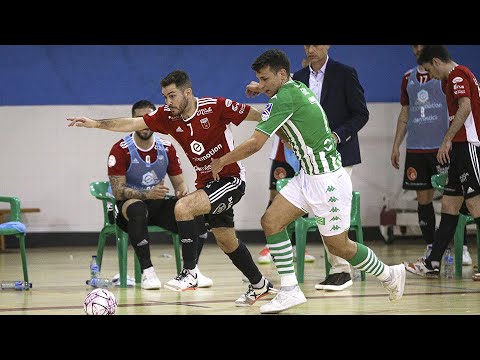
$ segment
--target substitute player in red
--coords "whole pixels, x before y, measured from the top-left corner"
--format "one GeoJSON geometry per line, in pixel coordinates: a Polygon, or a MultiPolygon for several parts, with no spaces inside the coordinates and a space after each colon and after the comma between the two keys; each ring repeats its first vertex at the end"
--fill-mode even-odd
{"type": "Polygon", "coordinates": [[[443,254],[454,235],[459,216],[459,211],[464,200],[469,211],[478,226],[480,225],[480,142],[479,138],[480,130],[480,91],[478,82],[474,75],[468,68],[453,61],[446,47],[442,45],[425,45],[416,62],[424,68],[432,78],[439,79],[446,83],[446,97],[449,119],[450,123],[437,154],[437,159],[441,165],[449,164],[448,177],[442,199],[441,221],[438,230],[436,231],[431,253],[426,259],[420,259],[414,263],[405,263],[406,269],[413,273],[423,276],[438,278],[443,254]]]}
{"type": "MultiPolygon", "coordinates": [[[[111,193],[116,197],[116,224],[129,235],[129,240],[139,260],[142,273],[141,287],[148,290],[161,288],[161,283],[156,274],[150,257],[150,237],[148,231],[148,225],[156,225],[178,234],[178,228],[174,216],[174,209],[177,199],[188,194],[188,189],[184,179],[183,172],[175,148],[171,142],[161,138],[153,133],[150,129],[146,128],[126,135],[112,146],[108,159],[108,173],[111,186],[111,193]],[[175,197],[166,196],[171,190],[163,183],[167,174],[175,192],[175,197]]],[[[132,105],[132,117],[142,116],[156,110],[156,106],[148,100],[140,100],[132,105]]],[[[202,250],[204,240],[208,235],[203,215],[196,218],[199,234],[197,252],[197,262],[202,250]]],[[[198,287],[212,287],[213,281],[201,273],[197,266],[196,268],[198,287]]]]}

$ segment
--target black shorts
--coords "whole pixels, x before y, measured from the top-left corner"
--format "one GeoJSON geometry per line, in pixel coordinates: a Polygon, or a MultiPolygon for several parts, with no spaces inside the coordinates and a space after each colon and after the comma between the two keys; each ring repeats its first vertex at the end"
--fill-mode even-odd
{"type": "Polygon", "coordinates": [[[287,163],[275,160],[272,160],[272,162],[270,172],[270,178],[269,189],[272,190],[276,190],[276,184],[277,180],[285,178],[292,178],[295,174],[295,172],[293,168],[287,163]]]}
{"type": "Polygon", "coordinates": [[[403,189],[408,190],[423,190],[432,189],[431,178],[432,176],[440,173],[444,173],[448,171],[448,165],[443,166],[436,160],[437,152],[430,153],[416,153],[406,152],[403,185],[403,189]]]}
{"type": "Polygon", "coordinates": [[[450,155],[450,164],[447,181],[445,186],[444,193],[445,195],[456,196],[463,196],[466,200],[480,194],[480,163],[480,148],[473,145],[467,142],[457,143],[453,142],[452,145],[452,149],[450,155]]]}
{"type": "MultiPolygon", "coordinates": [[[[142,201],[147,205],[148,213],[148,225],[155,225],[178,234],[178,228],[174,213],[174,208],[178,198],[171,197],[166,199],[148,199],[142,201]]],[[[128,220],[123,215],[121,210],[125,202],[121,200],[116,202],[116,207],[115,212],[117,217],[116,222],[117,224],[123,231],[128,232],[128,220]]]]}
{"type": "Polygon", "coordinates": [[[212,228],[226,227],[230,228],[234,227],[234,217],[233,206],[242,198],[245,193],[245,182],[238,178],[234,177],[226,177],[214,182],[214,180],[207,182],[202,189],[207,193],[211,204],[211,209],[209,214],[205,214],[205,219],[211,229],[212,228]]]}

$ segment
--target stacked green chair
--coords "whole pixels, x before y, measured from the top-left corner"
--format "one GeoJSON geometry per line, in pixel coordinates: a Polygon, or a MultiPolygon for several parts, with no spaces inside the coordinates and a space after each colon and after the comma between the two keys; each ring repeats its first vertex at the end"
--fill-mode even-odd
{"type": "MultiPolygon", "coordinates": [[[[459,218],[455,232],[454,237],[454,245],[455,267],[455,274],[457,278],[462,278],[462,267],[463,249],[465,230],[466,226],[470,224],[476,224],[474,218],[470,215],[460,213],[459,218]]],[[[443,193],[447,177],[447,173],[443,174],[437,174],[432,176],[431,179],[432,186],[440,192],[443,193]]],[[[480,229],[477,225],[476,241],[477,247],[477,265],[480,269],[480,229]]]]}
{"type": "Polygon", "coordinates": [[[23,277],[25,282],[29,284],[28,270],[27,265],[26,252],[25,239],[26,233],[26,229],[25,225],[21,221],[21,204],[19,199],[15,197],[0,196],[0,202],[9,203],[10,207],[10,222],[0,224],[0,235],[11,235],[16,237],[19,241],[19,246],[21,254],[22,265],[23,271],[23,277]]]}
{"type": "MultiPolygon", "coordinates": [[[[104,248],[107,236],[112,235],[116,236],[117,251],[119,263],[120,287],[127,288],[127,281],[128,249],[129,243],[128,234],[115,224],[110,222],[108,215],[108,208],[109,204],[115,205],[115,198],[108,192],[109,186],[109,181],[99,181],[90,183],[90,194],[97,199],[102,201],[103,209],[103,220],[104,224],[99,234],[97,250],[97,259],[100,269],[102,261],[104,248]]],[[[180,273],[182,267],[180,239],[178,234],[169,231],[159,226],[148,226],[149,233],[167,233],[172,239],[175,255],[177,273],[180,273]]],[[[137,284],[141,282],[141,271],[139,261],[135,254],[135,281],[137,284]]]]}
{"type": "MultiPolygon", "coordinates": [[[[297,262],[296,266],[297,274],[297,279],[299,283],[304,283],[304,275],[305,253],[307,234],[310,230],[312,232],[318,230],[317,224],[315,218],[310,218],[300,217],[286,227],[290,237],[294,231],[296,235],[296,256],[297,262]]],[[[352,198],[351,214],[350,225],[350,229],[356,233],[356,241],[361,244],[363,244],[363,232],[361,223],[360,208],[360,193],[357,191],[352,191],[352,198]]],[[[276,190],[279,191],[286,185],[290,178],[285,178],[276,181],[276,190]]],[[[326,274],[328,274],[331,266],[325,250],[325,260],[326,274]]],[[[361,280],[365,281],[366,277],[365,272],[361,270],[361,280]]]]}

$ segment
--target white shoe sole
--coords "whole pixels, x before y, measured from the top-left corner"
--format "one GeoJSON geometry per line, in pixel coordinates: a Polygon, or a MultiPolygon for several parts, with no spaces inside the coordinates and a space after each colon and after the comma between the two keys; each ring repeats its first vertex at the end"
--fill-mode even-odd
{"type": "Polygon", "coordinates": [[[285,306],[281,308],[268,308],[269,303],[260,307],[260,313],[265,314],[276,314],[280,312],[284,311],[298,305],[300,305],[307,302],[307,299],[304,297],[303,299],[299,299],[294,303],[287,306],[285,306]]]}
{"type": "Polygon", "coordinates": [[[315,285],[315,289],[320,290],[324,290],[324,287],[327,285],[319,284],[321,283],[315,285]]]}
{"type": "Polygon", "coordinates": [[[176,292],[180,292],[190,290],[195,290],[198,288],[196,287],[191,287],[183,289],[179,288],[176,287],[168,284],[165,284],[164,287],[165,288],[169,290],[175,291],[176,292]]]}
{"type": "Polygon", "coordinates": [[[213,285],[213,281],[207,281],[200,283],[200,282],[198,283],[197,288],[208,288],[212,286],[213,285]]]}
{"type": "Polygon", "coordinates": [[[146,290],[156,290],[161,289],[161,285],[160,287],[154,286],[156,287],[145,287],[141,286],[141,289],[146,290]]]}
{"type": "Polygon", "coordinates": [[[341,285],[323,285],[323,290],[330,291],[340,291],[345,289],[353,285],[353,281],[351,280],[348,281],[341,285]]]}

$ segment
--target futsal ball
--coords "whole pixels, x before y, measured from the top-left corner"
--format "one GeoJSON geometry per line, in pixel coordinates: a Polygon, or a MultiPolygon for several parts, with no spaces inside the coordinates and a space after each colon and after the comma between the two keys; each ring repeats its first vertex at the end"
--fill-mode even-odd
{"type": "Polygon", "coordinates": [[[117,307],[117,302],[115,297],[113,293],[106,289],[102,288],[96,288],[89,293],[86,297],[83,304],[84,310],[87,315],[114,315],[116,311],[117,307]]]}

